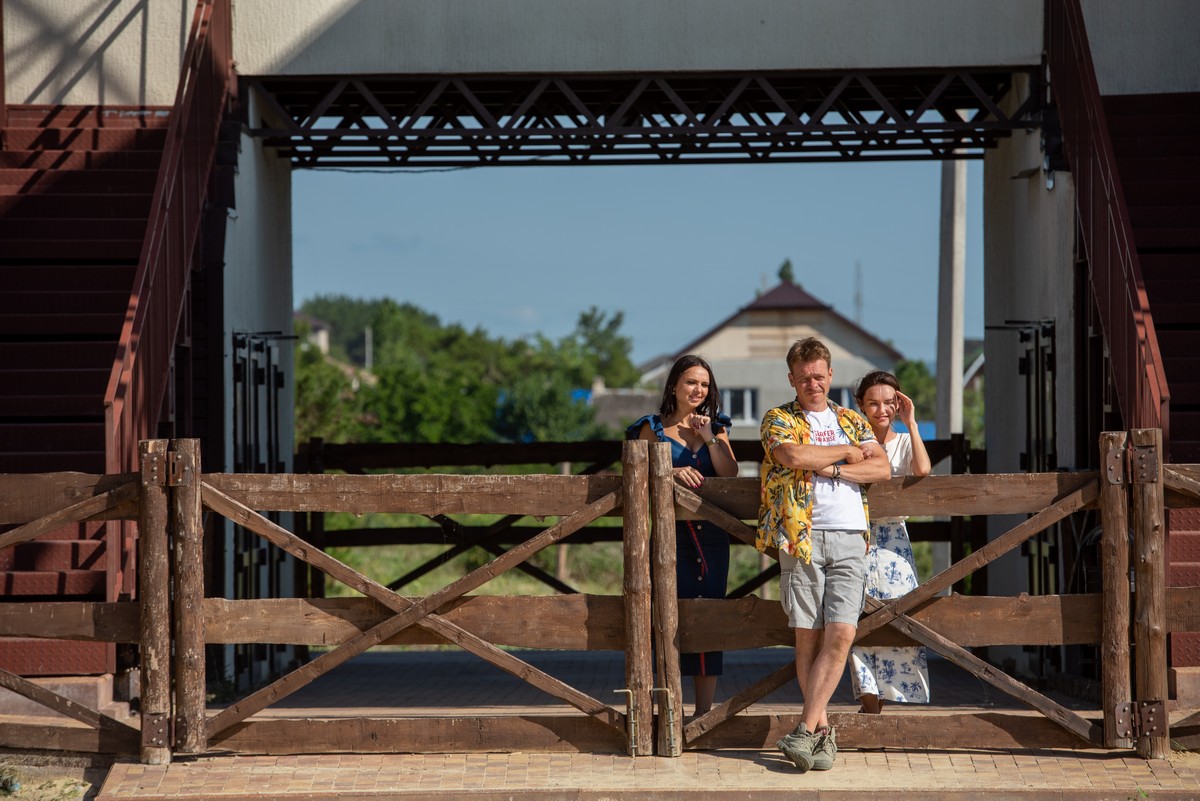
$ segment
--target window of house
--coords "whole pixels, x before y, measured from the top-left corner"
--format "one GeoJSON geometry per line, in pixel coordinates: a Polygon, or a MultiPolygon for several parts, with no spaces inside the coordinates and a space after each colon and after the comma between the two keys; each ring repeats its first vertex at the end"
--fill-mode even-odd
{"type": "Polygon", "coordinates": [[[734,423],[752,423],[757,424],[759,420],[759,413],[757,397],[757,389],[749,388],[735,388],[723,390],[726,409],[734,423]]]}

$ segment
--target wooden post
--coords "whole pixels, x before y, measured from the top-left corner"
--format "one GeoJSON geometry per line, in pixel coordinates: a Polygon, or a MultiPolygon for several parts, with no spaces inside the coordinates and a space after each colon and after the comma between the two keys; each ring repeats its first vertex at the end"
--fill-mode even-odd
{"type": "Polygon", "coordinates": [[[167,440],[146,440],[139,443],[141,475],[141,500],[138,531],[139,564],[138,577],[140,611],[141,755],[143,763],[156,765],[169,764],[171,759],[170,740],[170,690],[171,686],[169,569],[168,538],[168,486],[167,440]]]}
{"type": "Polygon", "coordinates": [[[1136,745],[1138,755],[1152,759],[1165,759],[1169,750],[1168,728],[1165,708],[1168,694],[1166,638],[1164,497],[1162,471],[1162,442],[1160,429],[1136,429],[1131,432],[1129,469],[1132,489],[1132,511],[1135,561],[1134,626],[1136,690],[1134,700],[1134,714],[1138,714],[1144,704],[1153,702],[1161,705],[1152,730],[1142,729],[1136,745]]]}
{"type": "Polygon", "coordinates": [[[657,679],[656,693],[658,704],[656,753],[660,756],[678,757],[682,753],[683,741],[682,725],[684,704],[680,674],[676,561],[675,505],[671,447],[669,443],[657,442],[650,444],[649,460],[651,505],[653,524],[653,613],[657,679]]]}
{"type": "Polygon", "coordinates": [[[623,473],[624,576],[623,585],[625,610],[626,660],[625,671],[626,687],[629,691],[630,755],[649,755],[653,753],[652,709],[651,596],[649,549],[649,529],[648,442],[644,440],[624,441],[622,450],[623,473]]]}
{"type": "Polygon", "coordinates": [[[1118,733],[1116,715],[1117,706],[1132,699],[1129,657],[1130,588],[1129,579],[1129,520],[1126,460],[1126,432],[1103,432],[1099,439],[1100,491],[1100,505],[1102,536],[1100,545],[1102,596],[1101,674],[1105,746],[1111,748],[1130,748],[1133,741],[1118,733]]]}
{"type": "Polygon", "coordinates": [[[176,747],[182,753],[203,753],[207,746],[206,720],[205,623],[203,616],[204,572],[202,513],[200,484],[201,470],[200,444],[198,439],[172,440],[172,457],[176,464],[172,493],[173,573],[175,592],[173,608],[175,635],[175,699],[176,747]]]}

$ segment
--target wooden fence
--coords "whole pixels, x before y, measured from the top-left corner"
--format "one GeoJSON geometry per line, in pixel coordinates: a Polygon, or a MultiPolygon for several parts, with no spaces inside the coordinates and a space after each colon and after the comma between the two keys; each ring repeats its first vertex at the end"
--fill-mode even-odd
{"type": "MultiPolygon", "coordinates": [[[[0,671],[0,684],[75,720],[58,725],[25,721],[0,723],[0,746],[140,754],[144,762],[167,762],[173,753],[247,752],[580,750],[632,754],[676,754],[689,747],[764,748],[795,725],[799,715],[755,715],[754,702],[795,677],[789,663],[685,726],[679,708],[678,651],[729,650],[793,643],[779,604],[751,596],[728,600],[677,600],[674,588],[674,521],[677,516],[710,519],[740,539],[752,538],[759,489],[755,479],[712,479],[697,493],[673,483],[666,445],[624,442],[621,475],[265,475],[203,474],[196,440],[143,442],[140,474],[118,476],[0,475],[0,522],[21,524],[0,537],[1,549],[73,522],[120,519],[139,522],[139,597],[130,603],[0,603],[0,635],[138,643],[142,682],[140,728],[92,711],[19,677],[0,671]],[[402,717],[295,719],[254,715],[376,644],[453,643],[576,708],[575,714],[402,717]],[[555,516],[559,520],[427,597],[407,598],[356,572],[260,513],[315,511],[555,516]],[[363,598],[230,600],[203,597],[202,523],[205,512],[225,517],[362,594],[363,598]],[[467,594],[604,515],[623,518],[624,584],[621,596],[488,597],[467,594]],[[331,647],[318,658],[222,709],[206,708],[203,646],[225,643],[292,643],[331,647]],[[625,707],[590,697],[504,650],[506,646],[542,649],[619,650],[626,653],[625,707]],[[654,658],[663,688],[653,687],[654,658]]],[[[899,600],[868,606],[857,637],[868,644],[920,642],[1044,715],[1001,713],[834,715],[845,747],[1134,747],[1145,757],[1163,757],[1168,749],[1166,634],[1200,629],[1200,588],[1165,587],[1163,505],[1200,507],[1200,465],[1162,465],[1160,432],[1152,429],[1102,436],[1100,473],[935,476],[881,482],[870,489],[872,512],[879,515],[1032,515],[899,600]],[[1099,509],[1104,524],[1102,594],[1004,598],[935,595],[1058,521],[1084,508],[1099,509]],[[1102,646],[1103,718],[1086,719],[975,657],[969,649],[983,646],[1094,644],[1102,646]],[[1133,564],[1137,592],[1130,594],[1128,565],[1133,564]],[[1135,657],[1131,680],[1130,629],[1135,657]]],[[[1187,746],[1195,735],[1190,716],[1172,737],[1187,746]]]]}

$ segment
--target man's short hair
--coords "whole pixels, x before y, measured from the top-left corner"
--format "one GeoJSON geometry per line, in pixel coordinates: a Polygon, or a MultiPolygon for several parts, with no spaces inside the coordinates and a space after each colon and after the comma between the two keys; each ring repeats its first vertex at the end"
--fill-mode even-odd
{"type": "Polygon", "coordinates": [[[786,362],[790,372],[796,363],[807,363],[822,359],[826,362],[827,366],[833,365],[830,351],[821,341],[814,337],[808,337],[794,343],[787,353],[786,362]]]}

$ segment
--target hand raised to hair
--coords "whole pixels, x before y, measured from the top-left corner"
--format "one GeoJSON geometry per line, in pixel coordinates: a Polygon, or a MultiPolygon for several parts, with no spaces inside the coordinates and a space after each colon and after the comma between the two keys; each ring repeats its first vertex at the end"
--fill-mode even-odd
{"type": "Polygon", "coordinates": [[[915,405],[911,398],[897,391],[896,396],[896,411],[899,418],[910,432],[916,428],[917,423],[915,415],[915,405]]]}

